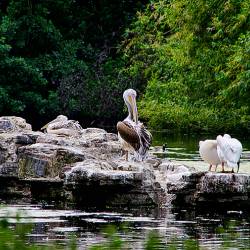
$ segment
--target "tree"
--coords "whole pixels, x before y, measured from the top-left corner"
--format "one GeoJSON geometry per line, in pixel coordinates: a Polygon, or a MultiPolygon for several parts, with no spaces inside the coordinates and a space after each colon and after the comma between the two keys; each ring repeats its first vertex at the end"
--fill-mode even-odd
{"type": "Polygon", "coordinates": [[[126,32],[122,49],[129,66],[127,71],[135,80],[139,78],[146,87],[145,94],[140,103],[140,110],[143,117],[148,120],[150,125],[155,128],[178,128],[182,130],[210,131],[212,130],[221,131],[234,130],[249,131],[249,111],[249,21],[250,5],[249,1],[219,0],[196,0],[192,1],[182,0],[163,1],[159,0],[150,2],[145,12],[138,13],[136,20],[126,32]]]}
{"type": "Polygon", "coordinates": [[[17,115],[23,116],[33,123],[37,121],[37,113],[41,118],[37,126],[57,115],[63,113],[76,119],[89,120],[117,118],[121,115],[123,109],[122,92],[129,82],[119,72],[118,68],[123,67],[123,62],[116,48],[124,28],[131,20],[133,13],[144,5],[139,1],[100,1],[44,0],[6,0],[0,2],[0,52],[3,56],[0,60],[0,114],[17,115]]]}

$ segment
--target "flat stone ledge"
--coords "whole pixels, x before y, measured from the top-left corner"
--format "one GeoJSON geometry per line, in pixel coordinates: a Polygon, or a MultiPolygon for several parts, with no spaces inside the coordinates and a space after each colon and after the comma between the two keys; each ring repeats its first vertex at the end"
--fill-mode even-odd
{"type": "Polygon", "coordinates": [[[140,172],[126,171],[116,170],[92,171],[88,169],[84,169],[82,168],[79,170],[77,169],[72,172],[68,174],[66,174],[66,178],[65,185],[67,185],[73,183],[77,184],[80,183],[91,184],[89,183],[99,182],[101,186],[102,185],[114,186],[115,185],[136,185],[137,183],[142,181],[143,177],[142,173],[140,172]]]}
{"type": "Polygon", "coordinates": [[[198,189],[200,193],[214,193],[218,194],[233,193],[246,193],[250,192],[250,175],[246,174],[222,173],[209,173],[209,172],[202,176],[197,188],[198,189]]]}
{"type": "Polygon", "coordinates": [[[250,205],[250,175],[246,174],[226,173],[202,172],[191,173],[189,176],[183,176],[184,185],[180,188],[169,188],[169,192],[175,195],[176,199],[174,200],[174,204],[178,206],[201,206],[208,207],[219,206],[246,207],[250,205]]]}
{"type": "Polygon", "coordinates": [[[62,179],[56,178],[49,178],[45,177],[47,178],[27,178],[21,179],[23,178],[18,179],[22,182],[31,183],[53,183],[51,184],[56,183],[62,183],[62,185],[64,181],[62,179]]]}

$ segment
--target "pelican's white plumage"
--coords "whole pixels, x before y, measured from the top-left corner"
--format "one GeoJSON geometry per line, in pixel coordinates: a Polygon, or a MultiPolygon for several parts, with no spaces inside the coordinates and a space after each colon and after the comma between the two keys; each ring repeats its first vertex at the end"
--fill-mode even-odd
{"type": "Polygon", "coordinates": [[[57,118],[48,123],[41,128],[41,130],[45,130],[47,133],[52,134],[62,135],[73,136],[77,136],[81,134],[82,130],[82,128],[78,121],[70,120],[65,116],[63,115],[58,115],[57,118]]]}
{"type": "Polygon", "coordinates": [[[209,170],[211,170],[212,165],[214,165],[216,166],[221,163],[220,159],[217,152],[217,141],[215,140],[207,140],[203,141],[200,141],[199,144],[199,152],[201,157],[204,161],[210,165],[210,166],[209,170]]]}
{"type": "Polygon", "coordinates": [[[228,167],[230,167],[234,168],[238,166],[238,168],[237,173],[239,170],[239,163],[242,151],[242,145],[240,141],[234,138],[231,138],[231,136],[227,134],[223,135],[225,136],[218,135],[216,139],[218,145],[217,149],[218,151],[218,155],[221,161],[227,164],[228,167]]]}
{"type": "Polygon", "coordinates": [[[144,161],[147,157],[147,152],[150,146],[152,140],[152,136],[150,132],[146,129],[142,123],[138,121],[138,114],[136,102],[136,97],[137,95],[135,90],[131,89],[124,90],[123,97],[124,101],[127,106],[128,110],[128,116],[124,120],[117,123],[118,137],[121,143],[123,149],[126,153],[126,159],[128,159],[128,152],[133,153],[134,159],[138,161],[144,161]]]}

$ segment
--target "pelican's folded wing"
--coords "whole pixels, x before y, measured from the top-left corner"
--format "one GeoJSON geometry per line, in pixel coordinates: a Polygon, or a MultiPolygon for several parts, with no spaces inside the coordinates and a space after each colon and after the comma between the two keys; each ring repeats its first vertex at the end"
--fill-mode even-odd
{"type": "Polygon", "coordinates": [[[227,162],[227,165],[230,167],[235,167],[237,166],[237,162],[239,161],[242,150],[242,148],[241,144],[239,145],[236,139],[225,138],[220,136],[218,137],[217,138],[218,146],[219,146],[221,151],[224,156],[224,158],[227,162]]]}
{"type": "Polygon", "coordinates": [[[232,152],[233,152],[231,160],[237,163],[239,161],[242,151],[242,144],[236,139],[232,138],[231,140],[230,138],[230,147],[232,152]]]}
{"type": "Polygon", "coordinates": [[[117,125],[117,129],[122,139],[124,140],[132,146],[135,150],[139,150],[140,146],[140,139],[138,135],[133,126],[128,123],[125,121],[121,122],[118,122],[117,125]]]}
{"type": "Polygon", "coordinates": [[[148,150],[152,142],[152,136],[150,132],[144,127],[144,124],[143,126],[142,124],[140,133],[141,137],[142,145],[148,150]]]}

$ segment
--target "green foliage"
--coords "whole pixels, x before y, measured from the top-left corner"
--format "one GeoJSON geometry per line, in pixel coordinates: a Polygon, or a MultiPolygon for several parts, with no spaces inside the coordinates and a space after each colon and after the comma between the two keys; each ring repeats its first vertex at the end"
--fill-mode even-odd
{"type": "Polygon", "coordinates": [[[116,226],[112,225],[108,225],[104,230],[104,234],[106,238],[106,242],[101,244],[98,244],[91,246],[89,250],[108,250],[110,249],[115,250],[119,250],[124,249],[124,241],[122,241],[120,237],[117,235],[117,231],[118,229],[116,226]]]}
{"type": "Polygon", "coordinates": [[[136,1],[128,0],[119,1],[111,0],[98,1],[46,0],[0,0],[0,115],[20,115],[34,123],[38,114],[41,119],[39,126],[61,112],[76,119],[93,121],[98,120],[112,120],[124,117],[122,93],[127,87],[134,87],[140,94],[139,110],[141,118],[148,120],[150,127],[160,129],[165,128],[189,131],[250,131],[250,85],[249,81],[250,41],[249,21],[250,3],[245,0],[169,0],[136,1]]]}
{"type": "Polygon", "coordinates": [[[128,84],[126,77],[119,73],[118,68],[123,67],[124,63],[117,53],[116,48],[125,25],[129,23],[134,12],[143,6],[142,1],[98,1],[46,0],[42,1],[26,0],[6,0],[0,3],[0,115],[21,115],[31,121],[37,120],[37,114],[43,120],[47,120],[62,112],[77,119],[81,116],[91,119],[103,118],[109,119],[113,117],[121,116],[123,105],[121,94],[128,84]]]}
{"type": "Polygon", "coordinates": [[[181,130],[191,130],[200,131],[215,130],[219,131],[234,130],[249,131],[250,103],[249,63],[250,55],[249,45],[250,35],[249,30],[250,2],[243,0],[238,1],[228,0],[200,0],[191,1],[185,0],[177,0],[167,1],[157,0],[150,3],[145,11],[137,13],[137,19],[126,32],[121,51],[123,51],[125,60],[130,62],[127,72],[135,81],[139,78],[142,85],[146,86],[146,91],[140,103],[140,109],[142,117],[148,120],[152,128],[175,128],[181,130]]]}
{"type": "MultiPolygon", "coordinates": [[[[59,250],[74,250],[78,249],[77,239],[76,234],[65,240],[65,244],[58,244],[55,242],[48,244],[31,243],[28,236],[32,231],[33,225],[31,224],[20,223],[20,218],[17,213],[16,218],[17,223],[14,225],[9,223],[7,219],[0,219],[0,250],[50,250],[54,249],[59,250]]],[[[188,250],[201,249],[198,239],[189,238],[181,239],[176,237],[171,239],[166,243],[164,238],[160,236],[158,232],[152,230],[146,237],[143,250],[155,250],[159,249],[174,250],[179,249],[188,250]]],[[[91,250],[111,250],[134,249],[131,245],[127,244],[120,236],[121,232],[126,233],[123,225],[119,226],[109,225],[103,229],[102,234],[105,238],[103,242],[91,245],[88,249],[91,250]]],[[[239,245],[243,248],[249,246],[249,239],[246,238],[238,240],[239,236],[238,230],[239,222],[232,220],[225,222],[225,225],[221,225],[215,229],[216,236],[221,239],[221,249],[237,248],[239,245]]]]}
{"type": "Polygon", "coordinates": [[[164,245],[160,237],[159,238],[159,234],[155,231],[151,231],[153,232],[150,232],[147,238],[147,240],[145,244],[145,250],[154,250],[159,249],[164,245]]]}
{"type": "MultiPolygon", "coordinates": [[[[0,250],[35,250],[39,249],[37,250],[62,249],[76,250],[75,243],[74,244],[75,240],[71,240],[68,246],[64,247],[54,244],[50,246],[50,245],[44,246],[46,245],[39,245],[32,243],[28,243],[28,238],[27,234],[31,232],[32,228],[32,225],[27,224],[17,223],[12,229],[9,223],[6,219],[2,219],[0,222],[0,250]]],[[[18,222],[20,218],[19,218],[17,214],[16,220],[17,218],[17,222],[18,222]]]]}

